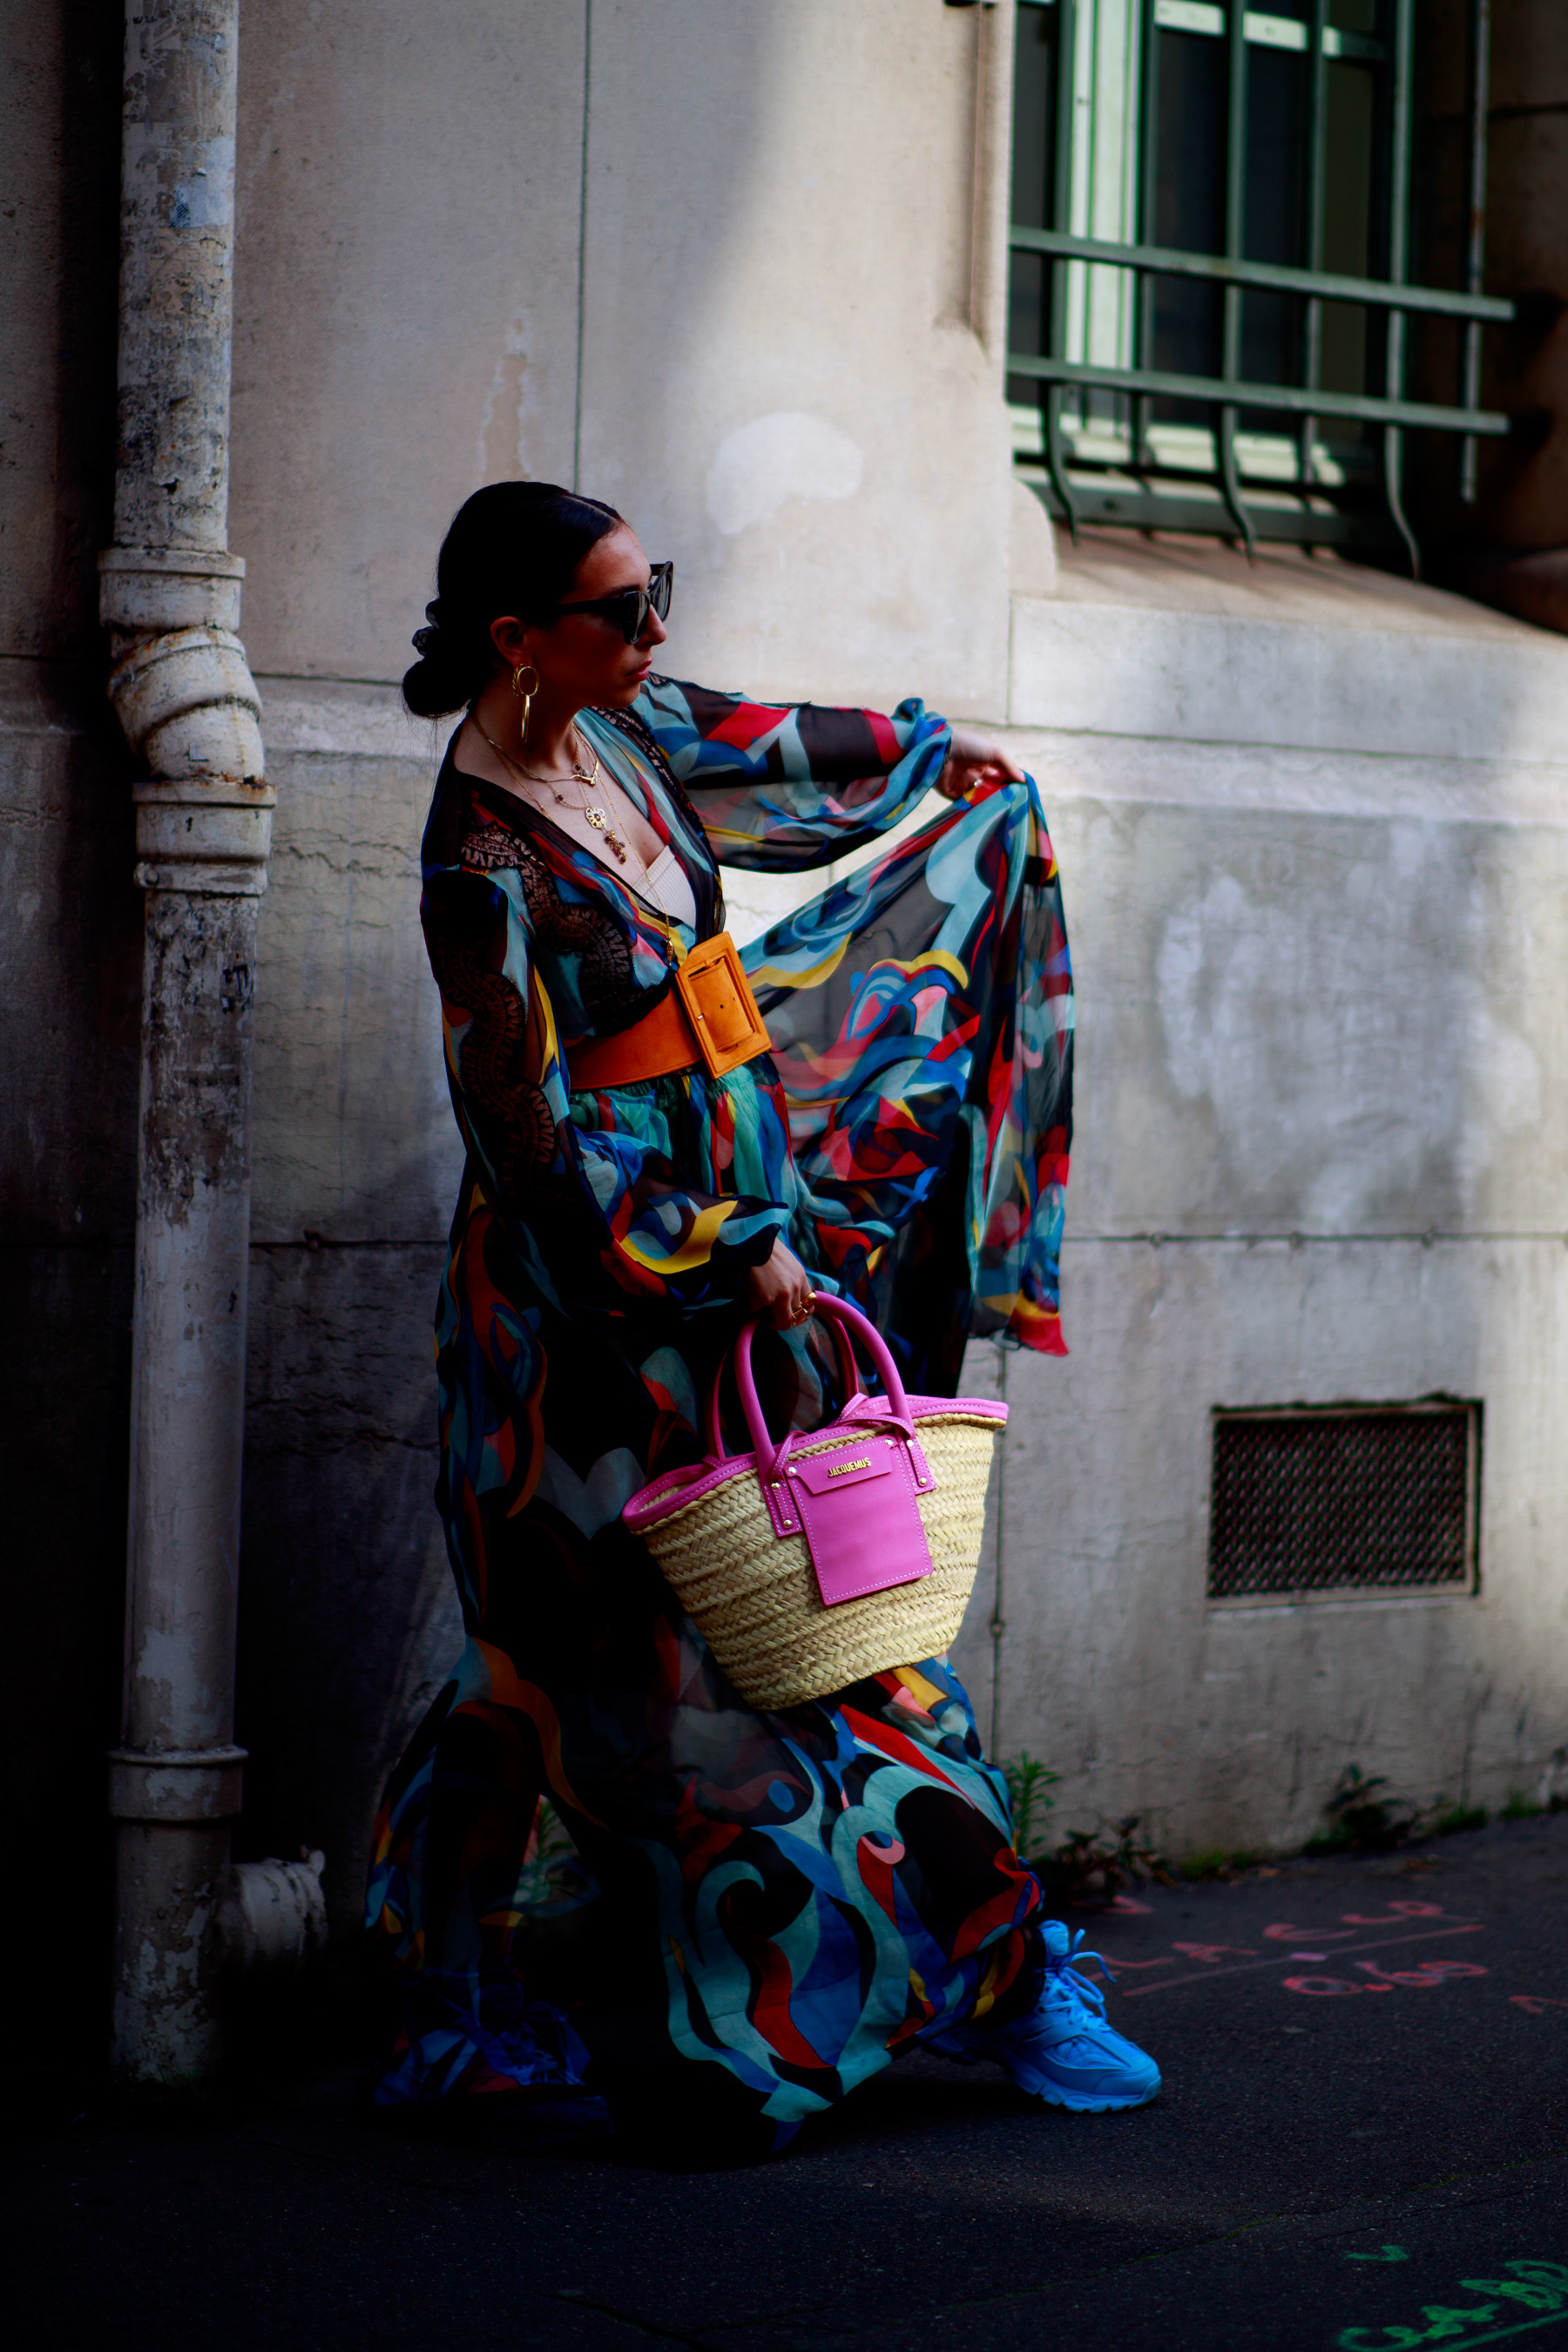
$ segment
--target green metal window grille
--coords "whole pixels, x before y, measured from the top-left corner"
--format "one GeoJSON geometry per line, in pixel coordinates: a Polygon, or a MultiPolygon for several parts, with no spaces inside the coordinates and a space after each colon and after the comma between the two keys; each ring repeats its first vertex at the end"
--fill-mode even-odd
{"type": "Polygon", "coordinates": [[[1342,546],[1418,571],[1418,551],[1402,500],[1405,435],[1415,428],[1458,436],[1460,496],[1474,498],[1478,438],[1506,434],[1509,419],[1479,406],[1481,328],[1513,319],[1513,305],[1481,294],[1489,0],[1469,0],[1468,236],[1462,288],[1410,284],[1415,0],[1270,0],[1267,14],[1223,0],[1017,0],[1008,375],[1017,465],[1049,512],[1071,526],[1111,524],[1268,540],[1342,546]],[[1411,324],[1426,316],[1459,322],[1458,377],[1451,400],[1408,397],[1411,324]]]}

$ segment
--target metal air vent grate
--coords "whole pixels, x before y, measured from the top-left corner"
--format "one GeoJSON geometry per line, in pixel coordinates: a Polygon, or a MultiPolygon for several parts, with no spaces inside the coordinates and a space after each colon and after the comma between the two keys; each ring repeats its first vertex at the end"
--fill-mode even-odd
{"type": "Polygon", "coordinates": [[[1474,1583],[1479,1409],[1472,1403],[1215,1412],[1208,1594],[1211,1601],[1310,1598],[1328,1594],[1426,1590],[1466,1591],[1474,1583]]]}

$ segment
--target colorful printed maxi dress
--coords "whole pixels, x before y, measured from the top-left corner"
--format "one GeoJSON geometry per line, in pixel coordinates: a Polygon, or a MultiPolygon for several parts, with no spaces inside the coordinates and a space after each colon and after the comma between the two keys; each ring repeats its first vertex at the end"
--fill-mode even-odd
{"type": "MultiPolygon", "coordinates": [[[[889,833],[942,772],[949,729],[912,700],[893,714],[762,706],[656,677],[628,714],[584,713],[580,729],[681,863],[696,899],[695,932],[643,902],[626,881],[523,803],[444,761],[425,838],[423,922],[443,1005],[448,1076],[468,1157],[437,1313],[441,1509],[466,1620],[467,1649],[391,1781],[377,1827],[369,1924],[396,1989],[400,2025],[374,2084],[384,2105],[501,2092],[546,2103],[605,2093],[619,2123],[701,2103],[775,2144],[930,2031],[1033,2004],[1040,1977],[1037,1885],[1014,1854],[1005,1784],[984,1756],[966,1694],[943,1660],[925,1660],[777,1715],[747,1707],[618,1513],[651,1476],[700,1456],[700,1404],[742,1318],[741,1290],[781,1234],[821,1284],[850,1295],[879,1320],[912,1389],[954,1393],[965,1338],[979,1331],[1058,1353],[1057,1268],[1068,1136],[1070,982],[1055,866],[1033,783],[979,792],[860,865],[745,951],[775,1050],[717,1081],[696,1070],[603,1091],[572,1090],[574,1046],[641,1018],[687,949],[724,926],[716,862],[781,871],[824,866],[889,833]],[[543,1798],[576,1849],[564,1866],[538,1850],[543,1798]]],[[[812,1327],[759,1340],[757,1369],[773,1426],[813,1426],[839,1402],[832,1351],[812,1327]]]]}

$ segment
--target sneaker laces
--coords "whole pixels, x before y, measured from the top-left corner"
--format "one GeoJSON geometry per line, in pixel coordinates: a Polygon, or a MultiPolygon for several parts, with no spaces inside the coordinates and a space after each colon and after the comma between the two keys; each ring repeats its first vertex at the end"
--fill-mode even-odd
{"type": "Polygon", "coordinates": [[[1046,1981],[1038,2006],[1064,2024],[1091,2027],[1106,2023],[1105,1992],[1101,1986],[1079,1973],[1079,1963],[1095,1961],[1110,1983],[1115,1979],[1102,1954],[1081,1948],[1087,1930],[1079,1929],[1061,1951],[1053,1951],[1048,1935],[1046,1939],[1046,1981]]]}

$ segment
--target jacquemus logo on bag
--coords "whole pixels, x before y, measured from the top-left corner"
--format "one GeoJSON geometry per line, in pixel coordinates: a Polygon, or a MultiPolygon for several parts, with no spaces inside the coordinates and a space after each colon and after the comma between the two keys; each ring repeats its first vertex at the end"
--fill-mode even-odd
{"type": "Polygon", "coordinates": [[[855,1471],[872,1467],[871,1456],[864,1456],[829,1467],[828,1475],[830,1478],[844,1475],[855,1471]]]}

